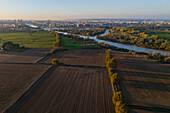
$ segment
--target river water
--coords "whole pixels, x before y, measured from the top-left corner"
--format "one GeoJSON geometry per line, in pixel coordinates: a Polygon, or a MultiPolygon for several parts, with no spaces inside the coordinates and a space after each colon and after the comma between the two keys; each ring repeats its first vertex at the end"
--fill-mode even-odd
{"type": "MultiPolygon", "coordinates": [[[[170,56],[170,52],[169,51],[165,51],[159,50],[151,49],[140,47],[138,47],[130,45],[120,43],[108,41],[99,39],[97,39],[97,36],[89,36],[90,39],[93,39],[99,43],[102,42],[104,42],[112,46],[126,49],[140,52],[144,52],[148,53],[149,52],[153,53],[157,52],[161,54],[161,55],[165,55],[165,54],[169,56],[170,56]]],[[[107,34],[108,32],[109,34],[109,30],[106,30],[105,33],[104,33],[98,36],[103,36],[107,34]]],[[[65,32],[56,31],[56,32],[61,33],[65,35],[69,34],[65,32]]],[[[78,35],[81,37],[86,38],[88,37],[86,36],[78,35]]]]}

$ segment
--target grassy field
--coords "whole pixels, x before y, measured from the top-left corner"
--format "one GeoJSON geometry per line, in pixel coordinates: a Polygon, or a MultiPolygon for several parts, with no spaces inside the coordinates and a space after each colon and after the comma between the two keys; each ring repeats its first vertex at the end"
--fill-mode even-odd
{"type": "Polygon", "coordinates": [[[36,32],[35,34],[34,32],[30,38],[29,34],[23,33],[1,33],[0,36],[0,45],[1,47],[3,43],[8,41],[12,41],[13,43],[17,43],[21,45],[22,46],[24,46],[30,48],[52,48],[53,43],[55,39],[55,37],[51,37],[51,35],[49,34],[45,34],[41,32],[36,32]]]}
{"type": "Polygon", "coordinates": [[[64,37],[61,37],[61,40],[62,46],[68,49],[82,49],[83,47],[81,42],[77,42],[76,40],[76,43],[74,43],[75,41],[72,39],[64,37]]]}
{"type": "Polygon", "coordinates": [[[170,41],[170,34],[166,33],[149,33],[150,37],[152,35],[158,35],[158,37],[162,39],[166,39],[170,41]]]}
{"type": "MultiPolygon", "coordinates": [[[[53,37],[49,34],[45,34],[42,32],[35,32],[37,33],[33,33],[32,36],[28,36],[30,35],[26,33],[1,33],[0,36],[0,46],[2,46],[4,42],[10,41],[16,44],[17,43],[21,45],[19,46],[24,46],[28,48],[53,48],[53,42],[54,42],[56,38],[53,35],[53,37]]],[[[62,47],[69,49],[74,49],[91,48],[101,48],[98,45],[92,42],[75,41],[75,40],[65,37],[61,37],[60,40],[61,38],[62,47]]]]}

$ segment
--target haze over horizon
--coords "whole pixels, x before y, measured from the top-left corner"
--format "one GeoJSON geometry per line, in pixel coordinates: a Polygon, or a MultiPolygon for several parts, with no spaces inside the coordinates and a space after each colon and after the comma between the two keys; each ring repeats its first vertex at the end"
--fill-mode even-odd
{"type": "Polygon", "coordinates": [[[145,19],[170,19],[170,1],[168,0],[144,0],[140,1],[134,0],[90,0],[83,1],[77,0],[23,0],[0,0],[1,5],[0,10],[0,19],[14,19],[35,20],[48,20],[48,19],[52,20],[73,19],[77,19],[98,18],[126,18],[145,19]]]}

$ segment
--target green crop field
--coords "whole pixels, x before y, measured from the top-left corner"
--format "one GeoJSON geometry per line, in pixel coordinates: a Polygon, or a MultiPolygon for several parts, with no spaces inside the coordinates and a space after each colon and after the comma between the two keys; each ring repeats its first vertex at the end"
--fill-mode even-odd
{"type": "Polygon", "coordinates": [[[170,42],[170,34],[166,33],[149,33],[150,37],[152,35],[158,35],[159,38],[169,40],[170,42]]]}
{"type": "Polygon", "coordinates": [[[62,47],[64,47],[68,49],[82,49],[83,47],[81,42],[77,42],[76,40],[76,43],[74,43],[75,41],[72,39],[64,37],[59,38],[61,39],[62,47]]]}
{"type": "MultiPolygon", "coordinates": [[[[20,44],[20,46],[24,46],[28,48],[53,48],[53,44],[56,40],[56,37],[52,36],[48,33],[44,34],[43,32],[35,32],[37,33],[33,33],[30,37],[28,33],[1,33],[0,36],[0,47],[2,46],[4,42],[10,41],[14,43],[15,44],[20,44]]],[[[61,42],[62,46],[63,47],[69,49],[74,49],[91,48],[100,48],[99,45],[92,42],[86,41],[77,41],[70,38],[64,37],[60,37],[61,42]]]]}
{"type": "Polygon", "coordinates": [[[55,41],[55,37],[51,37],[51,35],[49,34],[45,34],[42,32],[35,32],[37,33],[33,33],[32,36],[28,36],[30,35],[26,33],[1,33],[0,36],[0,45],[1,47],[3,43],[8,41],[12,41],[13,43],[17,43],[21,45],[22,46],[24,46],[30,48],[52,48],[53,42],[55,41]]]}

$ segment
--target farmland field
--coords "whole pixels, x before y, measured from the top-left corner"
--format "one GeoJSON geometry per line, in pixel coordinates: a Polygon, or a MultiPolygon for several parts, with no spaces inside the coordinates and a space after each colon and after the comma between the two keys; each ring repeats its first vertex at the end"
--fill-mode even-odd
{"type": "Polygon", "coordinates": [[[53,42],[55,41],[55,37],[50,35],[50,34],[45,33],[41,32],[36,32],[35,34],[34,32],[30,38],[29,34],[25,33],[0,33],[0,46],[2,46],[4,42],[11,41],[14,43],[17,43],[28,48],[52,48],[53,42]]]}
{"type": "Polygon", "coordinates": [[[61,51],[56,52],[56,53],[51,56],[46,58],[41,61],[43,64],[43,62],[47,63],[51,63],[52,59],[55,58],[56,58],[61,62],[68,65],[79,65],[92,66],[96,66],[105,67],[105,50],[97,49],[77,49],[77,50],[61,51]]]}
{"type": "MultiPolygon", "coordinates": [[[[0,63],[7,62],[8,64],[0,64],[1,84],[1,93],[0,97],[2,106],[1,110],[5,109],[8,106],[17,98],[21,96],[25,90],[32,84],[33,86],[20,100],[15,106],[8,110],[6,113],[34,113],[32,112],[41,113],[57,113],[55,112],[64,113],[114,113],[114,106],[112,102],[113,91],[112,90],[110,81],[107,70],[105,67],[105,49],[78,49],[63,51],[58,51],[46,57],[42,58],[46,53],[49,49],[29,49],[22,53],[17,53],[13,52],[7,53],[3,52],[2,51],[0,63]],[[53,58],[55,58],[65,65],[59,66],[54,66],[47,71],[45,71],[49,66],[53,58]],[[41,76],[42,78],[37,84],[33,84],[41,76]],[[5,53],[8,56],[2,57],[5,53]],[[10,64],[13,62],[17,63],[19,64],[10,64]],[[13,56],[7,57],[13,54],[13,56]],[[35,61],[39,60],[39,62],[35,61]]],[[[145,113],[156,113],[155,108],[170,109],[169,103],[170,87],[169,82],[170,84],[170,65],[157,63],[156,61],[146,60],[142,58],[126,53],[116,51],[112,51],[113,56],[118,62],[118,67],[117,69],[121,79],[120,87],[126,98],[128,105],[131,105],[141,107],[140,109],[130,108],[130,112],[145,113]],[[149,110],[143,109],[143,107],[150,107],[149,110]]]]}
{"type": "Polygon", "coordinates": [[[17,63],[34,63],[39,60],[45,56],[46,56],[46,55],[50,50],[51,49],[39,48],[33,48],[29,49],[25,50],[27,51],[21,52],[15,52],[1,51],[0,54],[0,62],[4,62],[6,63],[10,62],[17,63]]]}
{"type": "Polygon", "coordinates": [[[0,112],[11,105],[16,99],[20,97],[22,93],[24,93],[26,89],[40,77],[42,72],[48,68],[50,66],[40,65],[33,65],[13,64],[0,64],[0,112]]]}
{"type": "Polygon", "coordinates": [[[108,75],[106,70],[83,69],[83,68],[61,67],[57,67],[51,74],[48,80],[46,80],[43,84],[34,94],[28,101],[21,109],[18,113],[30,113],[34,112],[39,113],[92,113],[113,113],[113,106],[111,98],[112,96],[112,91],[108,75]]]}
{"type": "MultiPolygon", "coordinates": [[[[121,83],[120,85],[122,90],[126,97],[128,104],[133,105],[149,107],[154,107],[159,108],[170,109],[170,103],[169,105],[170,99],[170,65],[168,64],[162,64],[158,63],[155,61],[150,61],[143,59],[145,58],[140,58],[133,55],[120,52],[113,51],[113,56],[117,59],[118,63],[118,72],[121,78],[121,83]]],[[[156,111],[151,112],[148,111],[136,110],[137,113],[155,113],[156,111]]]]}
{"type": "MultiPolygon", "coordinates": [[[[112,97],[113,93],[111,86],[110,80],[108,75],[107,70],[104,65],[105,65],[104,56],[105,50],[96,50],[87,49],[83,50],[73,50],[56,52],[56,54],[53,54],[52,57],[59,57],[58,54],[60,54],[63,62],[69,64],[65,66],[55,66],[48,71],[44,76],[48,78],[41,80],[44,82],[41,82],[36,86],[24,97],[22,102],[18,104],[15,108],[7,112],[18,113],[28,113],[32,112],[41,113],[47,113],[51,112],[54,113],[58,112],[65,113],[96,113],[113,113],[114,109],[112,101],[112,97]],[[71,58],[72,62],[68,62],[67,58],[71,58]],[[64,57],[68,52],[69,57],[64,57]],[[83,52],[85,54],[80,54],[83,52]],[[86,56],[87,58],[83,60],[86,56]],[[84,66],[83,64],[84,61],[84,66]]],[[[51,57],[47,57],[40,62],[46,61],[50,63],[51,57]]]]}
{"type": "Polygon", "coordinates": [[[158,35],[159,38],[169,40],[170,42],[170,34],[168,33],[149,33],[149,35],[158,35]]]}

